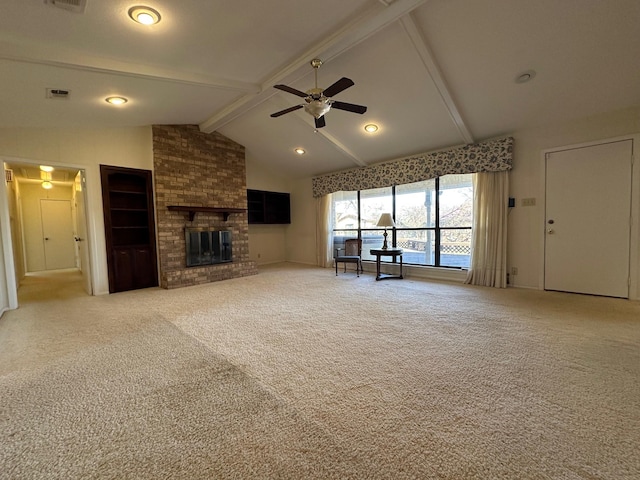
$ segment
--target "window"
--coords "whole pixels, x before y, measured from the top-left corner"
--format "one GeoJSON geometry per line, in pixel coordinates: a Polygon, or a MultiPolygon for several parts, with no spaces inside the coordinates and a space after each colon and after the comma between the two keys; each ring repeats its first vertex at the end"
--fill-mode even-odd
{"type": "Polygon", "coordinates": [[[388,231],[388,242],[395,247],[404,249],[403,261],[408,264],[464,268],[469,268],[471,249],[471,230],[473,217],[473,195],[472,174],[449,175],[416,183],[352,192],[338,192],[333,194],[333,217],[334,247],[341,247],[345,238],[363,238],[362,259],[375,260],[368,250],[382,246],[383,230],[376,226],[380,213],[391,212],[397,226],[388,231]]]}

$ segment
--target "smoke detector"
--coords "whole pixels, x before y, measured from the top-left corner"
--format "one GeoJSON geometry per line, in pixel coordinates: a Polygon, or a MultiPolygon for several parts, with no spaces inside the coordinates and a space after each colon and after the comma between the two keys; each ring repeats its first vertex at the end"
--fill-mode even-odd
{"type": "Polygon", "coordinates": [[[44,3],[49,5],[70,11],[77,13],[84,13],[86,6],[86,0],[44,0],[44,3]]]}

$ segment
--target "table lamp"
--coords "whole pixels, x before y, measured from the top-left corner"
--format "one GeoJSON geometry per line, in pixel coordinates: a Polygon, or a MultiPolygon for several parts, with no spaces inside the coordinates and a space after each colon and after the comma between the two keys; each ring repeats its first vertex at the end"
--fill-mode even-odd
{"type": "Polygon", "coordinates": [[[395,227],[394,221],[390,213],[382,213],[378,221],[376,226],[380,227],[384,227],[384,240],[382,248],[384,250],[388,250],[387,241],[387,232],[386,227],[395,227]]]}

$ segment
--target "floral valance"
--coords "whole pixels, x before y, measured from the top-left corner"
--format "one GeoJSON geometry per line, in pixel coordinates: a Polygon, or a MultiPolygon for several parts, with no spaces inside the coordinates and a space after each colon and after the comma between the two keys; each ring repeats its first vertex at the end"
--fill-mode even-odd
{"type": "Polygon", "coordinates": [[[432,153],[417,155],[402,159],[315,177],[312,180],[314,197],[319,197],[338,191],[353,191],[407,184],[426,180],[444,175],[511,170],[512,163],[513,137],[508,137],[501,139],[464,146],[432,153]]]}

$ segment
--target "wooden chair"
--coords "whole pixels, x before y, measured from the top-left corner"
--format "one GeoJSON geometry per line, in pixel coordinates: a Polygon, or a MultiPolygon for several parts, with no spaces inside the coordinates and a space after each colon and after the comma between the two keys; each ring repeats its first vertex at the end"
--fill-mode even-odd
{"type": "Polygon", "coordinates": [[[346,239],[344,249],[341,255],[339,249],[334,258],[336,273],[336,277],[338,274],[338,263],[341,262],[344,264],[344,272],[346,272],[346,263],[352,263],[356,264],[356,271],[358,278],[362,270],[361,252],[362,246],[362,239],[346,239]]]}

